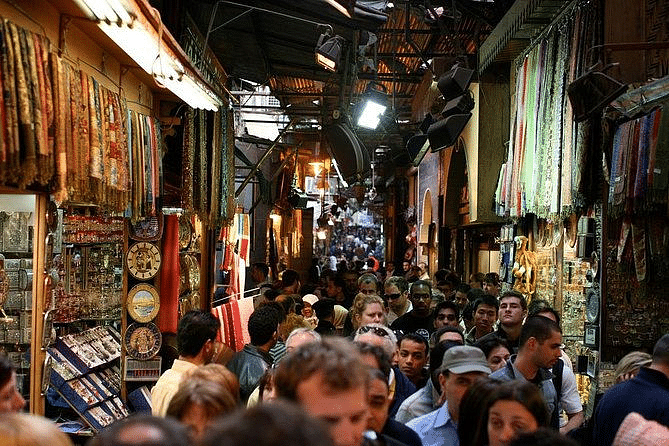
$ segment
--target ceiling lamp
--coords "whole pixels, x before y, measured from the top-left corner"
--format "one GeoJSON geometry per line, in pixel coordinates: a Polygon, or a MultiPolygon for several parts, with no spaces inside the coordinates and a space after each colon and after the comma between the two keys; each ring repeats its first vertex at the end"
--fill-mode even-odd
{"type": "Polygon", "coordinates": [[[368,83],[366,91],[363,96],[362,108],[357,121],[358,126],[370,129],[375,129],[378,125],[380,121],[380,116],[384,114],[387,108],[387,96],[385,86],[373,81],[368,83]]]}
{"type": "Polygon", "coordinates": [[[356,2],[355,0],[324,0],[329,4],[334,7],[338,11],[347,17],[351,19],[354,14],[354,10],[356,2]]]}
{"type": "Polygon", "coordinates": [[[441,113],[442,119],[430,125],[427,132],[430,147],[433,152],[441,150],[454,144],[472,116],[471,111],[474,107],[475,103],[469,88],[475,70],[461,67],[457,64],[438,80],[437,86],[446,101],[446,105],[441,113]]]}
{"type": "Polygon", "coordinates": [[[337,71],[344,41],[343,37],[337,35],[332,36],[332,30],[327,30],[325,33],[321,34],[316,46],[315,53],[316,63],[328,71],[336,72],[337,71]]]}

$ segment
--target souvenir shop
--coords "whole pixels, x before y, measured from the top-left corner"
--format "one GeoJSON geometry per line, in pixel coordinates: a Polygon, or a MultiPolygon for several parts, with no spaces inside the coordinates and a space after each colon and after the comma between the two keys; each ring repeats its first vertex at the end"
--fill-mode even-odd
{"type": "Polygon", "coordinates": [[[210,309],[218,268],[234,269],[234,257],[244,270],[243,234],[248,241],[248,221],[234,213],[233,119],[224,93],[211,87],[213,78],[226,76],[222,68],[209,57],[195,58],[210,63],[205,67],[194,67],[183,51],[201,52],[203,37],[186,23],[178,43],[141,1],[134,3],[134,17],[120,17],[113,27],[84,18],[73,2],[0,2],[0,213],[0,347],[16,364],[19,390],[29,403],[27,410],[65,422],[64,430],[88,436],[131,412],[145,409],[148,387],[169,365],[161,361],[176,354],[174,335],[180,315],[192,309],[210,309]],[[130,47],[124,54],[111,42],[122,29],[161,49],[155,64],[163,71],[147,73],[130,47]],[[231,245],[230,258],[222,265],[215,262],[216,245],[231,245]],[[181,72],[178,87],[166,72],[177,66],[181,72]],[[132,19],[131,28],[123,20],[132,19]]]}
{"type": "Polygon", "coordinates": [[[666,167],[668,145],[666,124],[667,78],[628,86],[617,80],[615,72],[602,72],[610,54],[601,48],[607,36],[601,27],[614,14],[598,1],[573,1],[517,56],[511,66],[511,101],[510,144],[500,171],[495,197],[496,213],[508,221],[495,237],[500,247],[499,274],[506,287],[518,290],[531,300],[544,299],[561,313],[565,349],[573,361],[586,416],[590,416],[596,395],[613,385],[615,364],[630,350],[652,350],[653,343],[669,328],[667,317],[668,303],[662,293],[669,259],[666,167]]]}

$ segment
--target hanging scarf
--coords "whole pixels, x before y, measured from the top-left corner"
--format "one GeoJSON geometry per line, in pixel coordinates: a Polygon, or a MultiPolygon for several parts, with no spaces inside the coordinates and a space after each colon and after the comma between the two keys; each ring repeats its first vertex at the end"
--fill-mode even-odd
{"type": "Polygon", "coordinates": [[[8,151],[10,125],[7,120],[5,105],[5,90],[4,86],[7,82],[7,51],[4,39],[5,38],[4,23],[0,23],[0,67],[3,69],[0,72],[0,184],[4,184],[7,175],[8,151]]]}
{"type": "Polygon", "coordinates": [[[194,110],[188,106],[184,120],[183,150],[182,173],[182,191],[181,196],[183,209],[188,213],[193,212],[193,176],[195,143],[194,134],[194,110]]]}
{"type": "Polygon", "coordinates": [[[59,205],[63,203],[68,198],[67,189],[67,163],[66,130],[70,122],[67,118],[65,91],[69,81],[65,78],[61,61],[55,52],[48,55],[50,59],[54,102],[54,131],[56,175],[54,198],[55,202],[59,205]]]}

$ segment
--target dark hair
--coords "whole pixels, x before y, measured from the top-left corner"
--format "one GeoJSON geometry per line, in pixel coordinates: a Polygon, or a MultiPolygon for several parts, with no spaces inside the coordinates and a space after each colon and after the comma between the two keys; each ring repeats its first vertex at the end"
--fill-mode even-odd
{"type": "Polygon", "coordinates": [[[269,301],[273,301],[281,294],[278,290],[274,289],[269,289],[264,292],[264,294],[265,298],[269,301]]]}
{"type": "Polygon", "coordinates": [[[456,303],[452,301],[440,301],[436,306],[433,312],[433,318],[436,318],[441,310],[444,309],[451,309],[455,312],[456,319],[458,319],[460,315],[459,313],[459,309],[456,303]]]}
{"type": "Polygon", "coordinates": [[[177,349],[180,355],[186,357],[192,357],[197,356],[206,342],[216,338],[220,325],[220,321],[210,312],[202,310],[194,310],[186,313],[179,322],[177,330],[177,349]]]}
{"type": "Polygon", "coordinates": [[[309,343],[302,345],[283,358],[279,364],[275,377],[275,384],[279,396],[294,401],[298,401],[297,389],[300,384],[315,374],[320,374],[322,378],[322,384],[327,391],[346,391],[365,386],[367,381],[366,366],[362,363],[359,353],[347,340],[334,337],[327,337],[319,342],[309,343]]]}
{"type": "Polygon", "coordinates": [[[333,277],[329,277],[328,280],[333,282],[334,286],[338,287],[345,291],[346,287],[346,282],[344,279],[342,274],[338,274],[333,277]]]}
{"type": "Polygon", "coordinates": [[[462,319],[467,321],[471,321],[473,318],[474,302],[470,301],[464,306],[462,313],[462,319]]]}
{"type": "Polygon", "coordinates": [[[315,302],[312,306],[312,308],[316,314],[317,319],[326,319],[330,317],[334,312],[334,308],[335,302],[331,299],[322,299],[315,302]]]}
{"type": "Polygon", "coordinates": [[[529,314],[530,317],[534,316],[538,316],[547,317],[542,314],[543,313],[550,313],[555,317],[555,321],[560,327],[561,325],[561,319],[559,314],[556,310],[549,306],[545,306],[537,311],[533,314],[529,314]]]}
{"type": "Polygon", "coordinates": [[[491,283],[496,286],[499,286],[500,282],[500,278],[498,273],[494,272],[490,272],[486,274],[485,274],[483,282],[491,283]]]}
{"type": "Polygon", "coordinates": [[[0,354],[0,388],[4,387],[10,380],[15,369],[13,364],[7,355],[3,354],[0,354]]]}
{"type": "Polygon", "coordinates": [[[409,289],[409,294],[412,294],[412,290],[417,286],[424,285],[422,286],[427,286],[430,291],[430,295],[432,288],[431,283],[425,280],[415,280],[411,285],[409,289]]]}
{"type": "Polygon", "coordinates": [[[478,299],[482,297],[487,295],[482,289],[478,288],[471,288],[467,293],[467,297],[469,301],[473,303],[474,302],[478,299]]]}
{"type": "Polygon", "coordinates": [[[267,264],[261,262],[257,262],[252,265],[252,268],[254,268],[258,270],[266,277],[269,273],[269,268],[267,264]]]}
{"type": "Polygon", "coordinates": [[[270,385],[274,385],[274,377],[277,369],[273,367],[269,367],[265,372],[260,379],[258,383],[259,393],[259,400],[263,400],[264,395],[266,388],[270,385]]]}
{"type": "Polygon", "coordinates": [[[451,347],[454,346],[448,341],[443,341],[438,343],[435,347],[431,349],[430,354],[430,360],[429,367],[430,375],[432,376],[434,372],[440,369],[445,352],[451,347]]]}
{"type": "Polygon", "coordinates": [[[483,283],[485,279],[485,275],[483,273],[479,272],[471,274],[470,279],[470,280],[473,278],[475,282],[483,283]]]}
{"type": "Polygon", "coordinates": [[[524,346],[529,339],[533,337],[541,344],[551,337],[554,332],[562,333],[560,326],[550,319],[542,316],[533,316],[526,320],[522,327],[519,339],[519,345],[520,347],[524,346]]]}
{"type": "Polygon", "coordinates": [[[407,280],[403,277],[399,276],[391,276],[385,280],[384,287],[396,286],[401,293],[405,293],[408,289],[408,284],[407,280]]]}
{"type": "Polygon", "coordinates": [[[669,365],[669,334],[665,334],[658,340],[654,346],[652,355],[654,363],[669,365]]]}
{"type": "Polygon", "coordinates": [[[489,336],[485,336],[476,341],[473,345],[481,349],[487,358],[494,349],[500,346],[504,347],[511,353],[513,352],[511,348],[506,340],[496,335],[489,336]]]}
{"type": "Polygon", "coordinates": [[[501,383],[501,381],[487,377],[476,381],[472,386],[467,389],[462,398],[459,410],[459,419],[457,427],[458,436],[462,445],[475,446],[484,446],[488,445],[487,425],[488,415],[488,411],[494,392],[501,383]]]}
{"type": "Polygon", "coordinates": [[[403,340],[409,340],[424,346],[424,354],[427,356],[430,352],[428,340],[424,337],[415,333],[405,333],[402,337],[398,339],[398,349],[401,345],[403,340]]]}
{"type": "Polygon", "coordinates": [[[523,405],[533,416],[539,426],[548,427],[550,419],[547,407],[540,390],[536,385],[527,381],[517,380],[501,383],[496,389],[490,400],[489,408],[498,401],[516,401],[523,405]]]}
{"type": "Polygon", "coordinates": [[[375,274],[371,273],[363,273],[357,280],[358,287],[359,286],[364,283],[372,283],[377,287],[378,287],[379,281],[375,274]]]}
{"type": "Polygon", "coordinates": [[[465,339],[464,341],[465,336],[461,328],[459,327],[450,326],[446,326],[437,330],[434,334],[434,339],[438,341],[438,340],[444,333],[451,332],[458,333],[462,338],[463,344],[464,346],[465,339]]]}
{"type": "Polygon", "coordinates": [[[540,428],[532,432],[524,432],[520,433],[510,441],[509,446],[578,446],[578,443],[571,439],[549,428],[540,428]]]}
{"type": "Polygon", "coordinates": [[[143,414],[135,414],[121,420],[117,421],[102,431],[93,439],[91,444],[95,446],[139,446],[188,446],[190,443],[185,427],[175,419],[154,416],[143,414]],[[140,427],[152,428],[160,432],[160,438],[148,440],[138,443],[136,441],[128,442],[121,440],[125,431],[135,428],[140,427]]]}
{"type": "Polygon", "coordinates": [[[200,446],[219,446],[223,444],[227,446],[273,446],[279,443],[283,446],[334,446],[333,441],[325,425],[321,422],[309,416],[296,404],[285,401],[271,401],[264,404],[257,405],[246,410],[237,412],[220,420],[209,428],[200,446]]]}
{"type": "Polygon", "coordinates": [[[218,382],[204,379],[190,378],[182,381],[179,385],[178,390],[170,401],[166,412],[166,416],[171,416],[181,421],[183,417],[192,406],[196,405],[201,406],[206,413],[209,420],[231,412],[236,408],[236,402],[235,398],[225,386],[218,382]]]}
{"type": "Polygon", "coordinates": [[[390,356],[387,353],[382,347],[362,342],[355,342],[359,352],[362,355],[373,355],[378,365],[378,369],[382,372],[387,381],[389,379],[391,368],[392,370],[392,365],[390,356]]]}
{"type": "Polygon", "coordinates": [[[282,272],[281,279],[281,286],[284,288],[293,285],[298,282],[300,277],[298,272],[291,269],[287,269],[282,272]]]}
{"type": "Polygon", "coordinates": [[[504,299],[509,297],[513,297],[519,299],[520,304],[523,311],[527,310],[527,302],[525,297],[519,292],[514,290],[510,290],[503,293],[499,298],[499,304],[504,299]]]}
{"type": "Polygon", "coordinates": [[[466,283],[462,282],[461,284],[456,287],[456,292],[460,292],[466,294],[472,289],[470,285],[466,283]]]}
{"type": "Polygon", "coordinates": [[[258,308],[266,306],[274,308],[277,311],[280,323],[286,321],[287,314],[283,302],[278,302],[275,300],[273,301],[264,301],[259,304],[258,308]]]}
{"type": "Polygon", "coordinates": [[[255,310],[250,316],[248,322],[248,329],[252,346],[258,346],[266,344],[272,337],[277,330],[277,327],[279,323],[279,310],[271,306],[262,306],[255,310]]]}
{"type": "Polygon", "coordinates": [[[498,299],[494,296],[485,294],[474,301],[474,307],[473,312],[475,313],[480,305],[487,305],[495,308],[497,312],[499,309],[499,303],[498,299]]]}

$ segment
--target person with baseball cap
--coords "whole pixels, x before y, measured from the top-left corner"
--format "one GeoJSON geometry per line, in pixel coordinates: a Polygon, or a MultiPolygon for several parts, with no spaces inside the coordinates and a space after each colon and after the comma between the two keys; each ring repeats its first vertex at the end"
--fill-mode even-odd
{"type": "Polygon", "coordinates": [[[441,387],[443,404],[439,409],[409,421],[407,426],[417,432],[425,446],[459,446],[457,427],[459,408],[460,402],[464,394],[471,385],[479,379],[490,374],[491,372],[484,354],[480,349],[472,346],[456,346],[447,350],[443,358],[439,376],[439,382],[441,387]]]}

